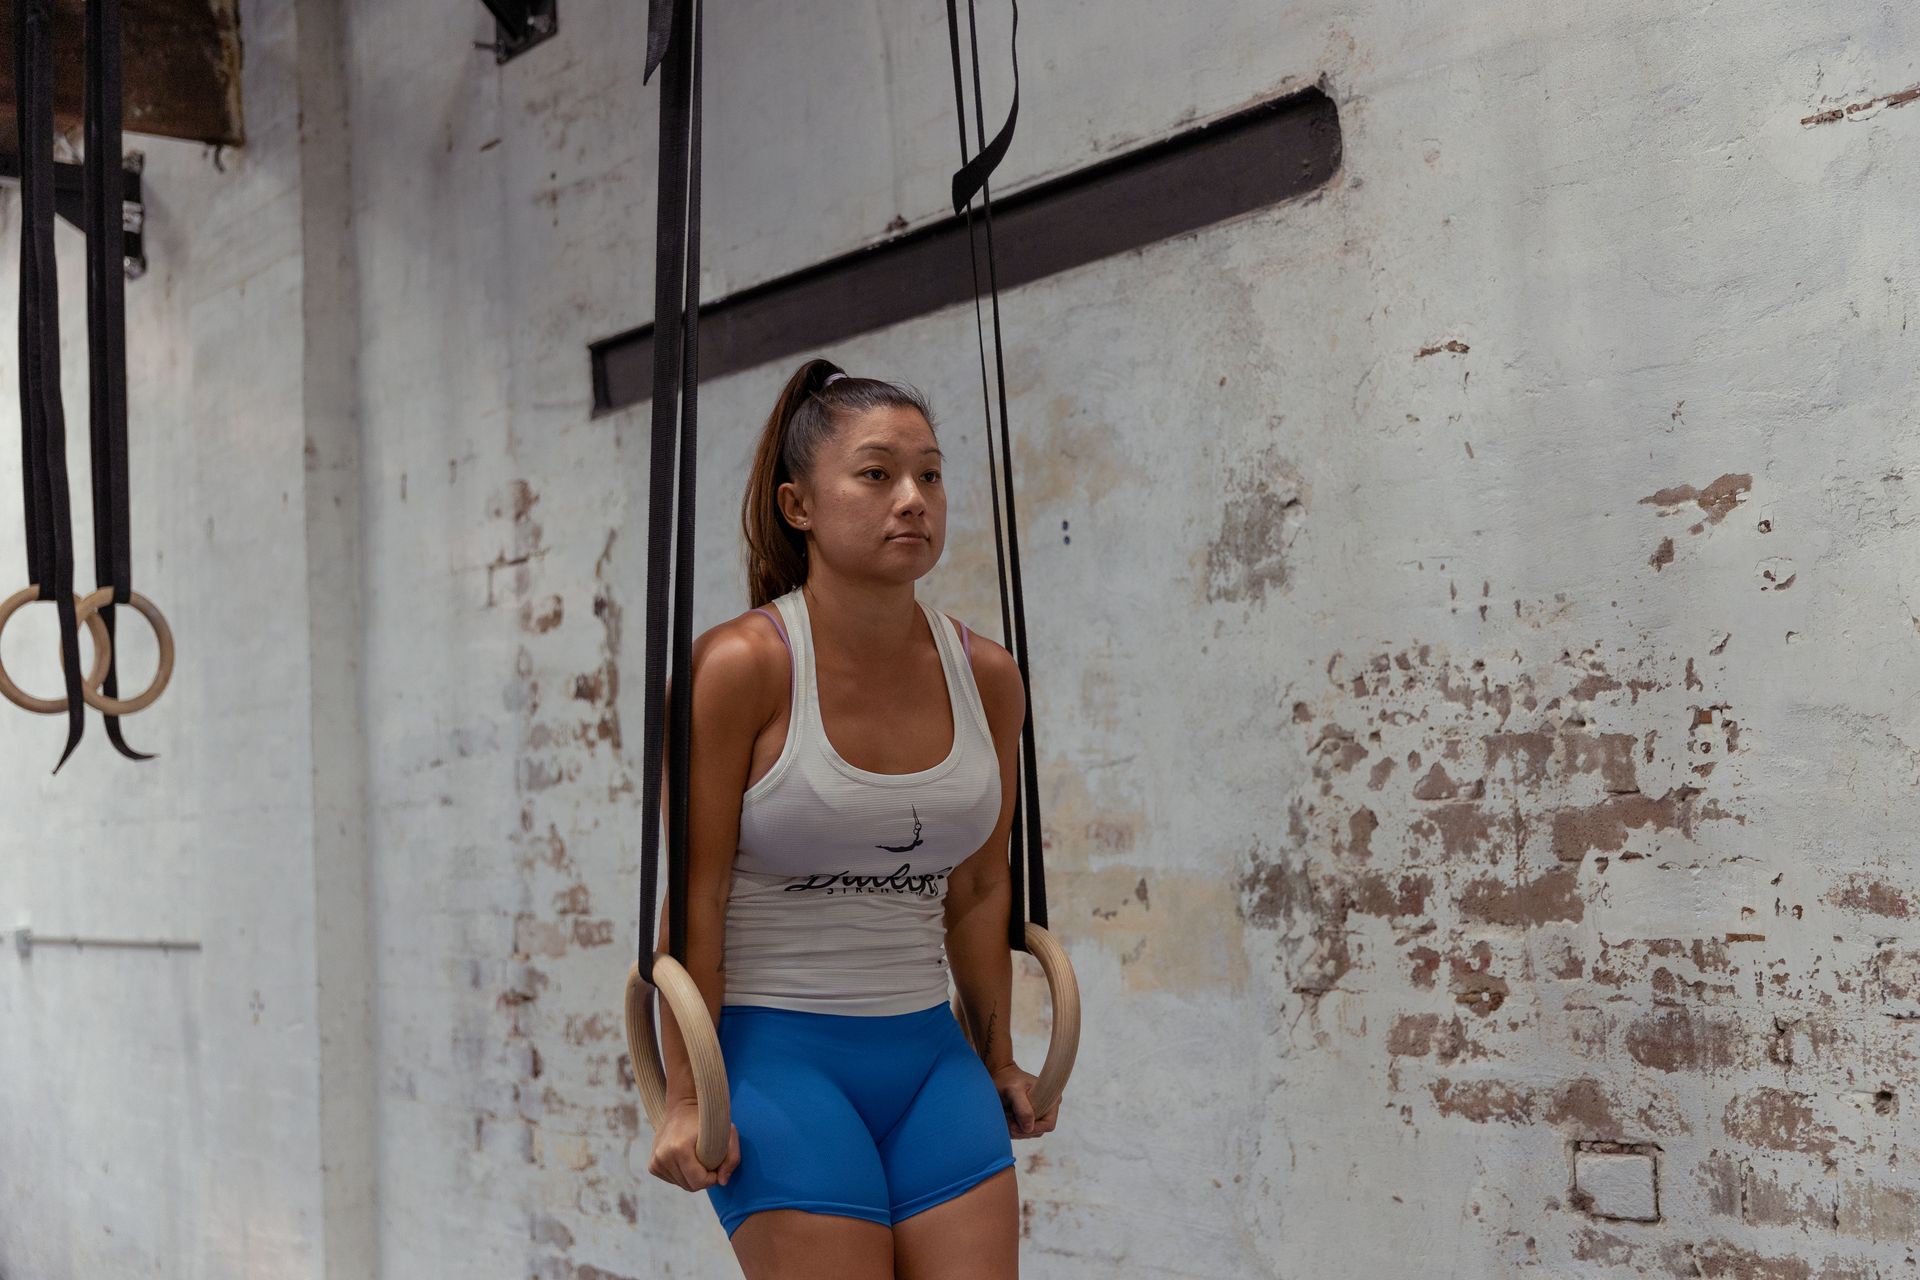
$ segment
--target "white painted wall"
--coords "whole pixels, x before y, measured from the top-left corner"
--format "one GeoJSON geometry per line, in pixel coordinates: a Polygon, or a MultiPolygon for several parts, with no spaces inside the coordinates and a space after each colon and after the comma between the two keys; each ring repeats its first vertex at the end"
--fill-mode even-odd
{"type": "MultiPolygon", "coordinates": [[[[1060,1132],[1020,1148],[1028,1272],[1037,1276],[1898,1276],[1920,1221],[1912,1159],[1920,876],[1901,859],[1916,779],[1912,310],[1920,113],[1888,99],[1919,83],[1920,21],[1886,7],[1217,4],[1198,11],[1068,1],[1023,13],[1023,115],[1003,192],[1320,79],[1339,105],[1346,161],[1333,185],[1302,201],[1019,290],[1004,300],[1054,909],[1089,1009],[1060,1132]]],[[[0,927],[200,939],[197,955],[0,954],[0,1275],[634,1277],[728,1275],[724,1237],[706,1204],[645,1176],[650,1134],[622,1077],[617,995],[634,942],[641,609],[644,602],[646,408],[589,416],[586,342],[649,318],[654,90],[638,85],[640,5],[564,0],[559,38],[504,68],[469,46],[487,33],[480,5],[263,0],[245,5],[247,149],[149,145],[151,275],[131,287],[138,572],[181,638],[175,688],[128,732],[163,759],[136,769],[91,740],[57,779],[58,724],[0,715],[0,927]]],[[[710,13],[706,291],[729,291],[939,216],[954,148],[942,7],[746,4],[710,13]]],[[[924,593],[991,632],[996,609],[969,308],[836,347],[840,362],[926,387],[956,463],[949,551],[924,593]]],[[[736,507],[752,439],[786,368],[721,378],[703,392],[699,627],[745,607],[736,507]]],[[[1037,1064],[1046,1028],[1038,969],[1021,962],[1021,1057],[1037,1064]]],[[[4,656],[49,684],[47,619],[30,618],[4,656]]],[[[78,237],[61,233],[69,320],[80,315],[78,237]]],[[[77,422],[85,385],[77,343],[66,382],[77,422]]]]}

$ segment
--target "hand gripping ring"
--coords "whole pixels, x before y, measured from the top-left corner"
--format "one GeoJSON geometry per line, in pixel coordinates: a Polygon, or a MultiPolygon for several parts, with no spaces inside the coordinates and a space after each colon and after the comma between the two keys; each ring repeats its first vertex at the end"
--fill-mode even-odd
{"type": "MultiPolygon", "coordinates": [[[[731,1125],[729,1089],[717,1033],[702,992],[683,966],[665,951],[654,955],[654,972],[661,980],[659,990],[673,1012],[690,1057],[699,1123],[695,1154],[704,1168],[716,1170],[729,1154],[731,1125]]],[[[651,994],[654,989],[640,972],[637,960],[630,970],[625,989],[625,1027],[633,1071],[649,1120],[657,1133],[664,1125],[667,1114],[666,1078],[658,1047],[651,994]]]]}
{"type": "Polygon", "coordinates": [[[1080,1033],[1081,1005],[1076,977],[1066,951],[1047,929],[1032,922],[1025,924],[1025,938],[1028,950],[1039,962],[1048,982],[1053,1008],[1053,1023],[1047,1055],[1030,1094],[1034,1115],[1038,1117],[1051,1110],[1062,1094],[1076,1058],[1080,1033]]]}
{"type": "MultiPolygon", "coordinates": [[[[86,611],[84,603],[75,596],[76,611],[79,618],[88,628],[94,647],[92,668],[83,682],[83,690],[103,682],[110,667],[112,656],[111,643],[103,620],[95,613],[86,611]]],[[[64,714],[69,708],[68,698],[38,698],[21,691],[0,662],[0,696],[29,712],[49,715],[64,714]]],[[[40,598],[40,587],[31,584],[0,603],[0,633],[21,607],[40,598]]]]}
{"type": "MultiPolygon", "coordinates": [[[[107,671],[96,661],[96,671],[83,682],[83,695],[87,704],[109,716],[131,715],[151,705],[162,693],[170,680],[175,656],[173,636],[164,615],[148,598],[137,592],[129,592],[129,605],[145,617],[153,628],[159,652],[158,666],[154,678],[146,690],[134,697],[125,699],[108,697],[102,690],[107,671]]],[[[101,587],[80,601],[78,607],[81,618],[91,627],[99,625],[104,635],[104,625],[100,622],[99,611],[112,603],[113,587],[101,587]]]]}
{"type": "MultiPolygon", "coordinates": [[[[1076,1059],[1080,1033],[1080,1000],[1076,976],[1065,950],[1047,929],[1030,921],[1025,924],[1025,938],[1028,952],[1038,960],[1048,983],[1053,1009],[1052,1029],[1047,1055],[1029,1095],[1034,1115],[1038,1117],[1050,1110],[1062,1095],[1076,1059]]],[[[964,1018],[956,1001],[955,1016],[965,1026],[964,1018]]]]}

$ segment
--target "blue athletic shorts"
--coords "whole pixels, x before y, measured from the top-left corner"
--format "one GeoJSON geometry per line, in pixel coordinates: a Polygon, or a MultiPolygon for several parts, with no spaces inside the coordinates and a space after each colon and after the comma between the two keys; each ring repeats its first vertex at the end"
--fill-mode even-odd
{"type": "Polygon", "coordinates": [[[948,1004],[911,1013],[880,1016],[833,1015],[755,1006],[723,1005],[718,1028],[742,1158],[726,1185],[706,1189],[728,1237],[754,1212],[783,1208],[854,1217],[889,1226],[950,1199],[1014,1163],[1005,1113],[987,1070],[967,1041],[948,1004]]]}

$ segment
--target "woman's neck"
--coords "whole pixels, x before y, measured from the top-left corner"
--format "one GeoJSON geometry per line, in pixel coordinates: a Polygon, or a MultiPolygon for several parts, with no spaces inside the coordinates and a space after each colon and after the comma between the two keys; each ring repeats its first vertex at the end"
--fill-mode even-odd
{"type": "Polygon", "coordinates": [[[828,649],[837,656],[860,662],[884,663],[893,662],[917,646],[924,631],[912,583],[875,585],[844,582],[824,574],[813,574],[803,586],[815,647],[828,649]]]}

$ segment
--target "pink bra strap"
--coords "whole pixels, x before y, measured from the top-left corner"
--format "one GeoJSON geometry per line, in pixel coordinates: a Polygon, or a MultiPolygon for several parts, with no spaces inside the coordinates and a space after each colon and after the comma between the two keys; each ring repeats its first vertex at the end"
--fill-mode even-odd
{"type": "Polygon", "coordinates": [[[772,611],[764,607],[760,607],[755,610],[764,614],[772,620],[789,652],[792,657],[792,648],[785,629],[778,616],[772,611]]]}
{"type": "Polygon", "coordinates": [[[970,665],[970,649],[971,633],[964,623],[960,623],[957,619],[955,621],[961,631],[963,639],[963,646],[967,659],[970,665]]]}

